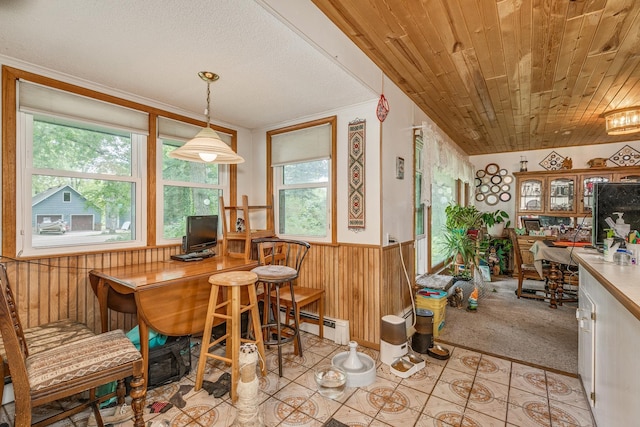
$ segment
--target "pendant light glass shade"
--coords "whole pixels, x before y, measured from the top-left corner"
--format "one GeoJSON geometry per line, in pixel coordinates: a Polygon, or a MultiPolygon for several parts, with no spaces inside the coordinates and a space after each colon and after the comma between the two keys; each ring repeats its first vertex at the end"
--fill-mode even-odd
{"type": "Polygon", "coordinates": [[[640,132],[640,107],[633,107],[625,109],[610,111],[603,114],[606,122],[606,130],[609,135],[621,135],[640,132]]]}
{"type": "Polygon", "coordinates": [[[243,163],[244,159],[232,150],[230,146],[226,144],[214,130],[209,127],[210,121],[210,83],[214,81],[218,80],[219,76],[210,72],[200,72],[199,75],[207,84],[207,107],[206,111],[207,119],[207,126],[200,130],[197,135],[182,146],[169,153],[169,157],[187,161],[206,163],[229,164],[234,164],[243,163]]]}

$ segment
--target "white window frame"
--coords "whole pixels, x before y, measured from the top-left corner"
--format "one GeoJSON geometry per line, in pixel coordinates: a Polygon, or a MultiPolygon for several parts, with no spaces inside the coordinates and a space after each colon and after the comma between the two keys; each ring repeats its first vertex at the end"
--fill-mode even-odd
{"type": "MultiPolygon", "coordinates": [[[[229,165],[218,164],[218,184],[211,184],[183,181],[165,180],[163,177],[163,166],[162,149],[165,139],[158,137],[157,141],[156,176],[157,185],[156,190],[157,203],[156,210],[156,221],[157,225],[156,232],[156,240],[158,244],[173,244],[181,242],[181,238],[176,238],[170,239],[164,237],[164,187],[168,186],[192,188],[200,188],[212,190],[220,190],[227,201],[230,190],[229,165]]],[[[220,232],[224,216],[221,212],[218,212],[218,227],[220,232]]],[[[166,140],[181,142],[188,142],[176,137],[166,140]]],[[[217,133],[221,134],[224,132],[216,131],[217,133]]]]}
{"type": "MultiPolygon", "coordinates": [[[[333,163],[331,159],[327,159],[329,164],[328,171],[328,179],[324,182],[315,182],[300,184],[286,185],[283,178],[284,166],[292,163],[284,164],[279,166],[273,167],[274,191],[274,200],[275,232],[279,237],[293,239],[301,239],[306,241],[323,242],[331,243],[332,239],[332,212],[331,212],[333,196],[332,191],[332,173],[333,163]],[[311,189],[314,188],[326,188],[327,194],[327,205],[325,237],[306,235],[299,235],[279,233],[279,223],[280,213],[279,194],[280,190],[303,189],[311,189]]],[[[310,160],[316,161],[321,159],[310,160]]]]}
{"type": "MultiPolygon", "coordinates": [[[[120,176],[101,174],[92,174],[69,171],[33,168],[32,154],[33,150],[33,114],[17,111],[18,121],[17,138],[18,144],[16,156],[17,171],[16,184],[17,191],[16,198],[17,207],[16,212],[16,247],[18,256],[41,256],[81,252],[132,248],[146,245],[146,190],[146,157],[147,135],[131,133],[132,154],[131,165],[131,176],[120,176]],[[132,240],[119,242],[110,242],[102,244],[64,245],[53,245],[45,247],[33,247],[31,219],[32,215],[31,197],[32,187],[32,176],[40,174],[87,179],[106,180],[133,183],[135,190],[135,203],[132,207],[134,211],[136,236],[132,240]]],[[[71,118],[75,123],[86,123],[82,120],[71,118]]]]}

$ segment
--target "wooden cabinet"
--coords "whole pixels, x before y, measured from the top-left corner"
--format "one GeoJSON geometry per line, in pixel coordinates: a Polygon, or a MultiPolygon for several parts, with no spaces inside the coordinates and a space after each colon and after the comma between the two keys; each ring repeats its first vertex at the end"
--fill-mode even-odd
{"type": "Polygon", "coordinates": [[[602,168],[525,172],[518,172],[514,173],[516,180],[516,220],[519,224],[521,216],[534,216],[571,217],[575,219],[591,216],[594,189],[597,182],[640,182],[640,166],[627,167],[602,168]]]}

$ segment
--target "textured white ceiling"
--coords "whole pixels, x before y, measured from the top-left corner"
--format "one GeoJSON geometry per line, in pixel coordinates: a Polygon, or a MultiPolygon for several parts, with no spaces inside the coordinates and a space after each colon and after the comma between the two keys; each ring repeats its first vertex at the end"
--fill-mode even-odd
{"type": "Polygon", "coordinates": [[[203,118],[206,101],[206,85],[197,75],[198,71],[212,71],[220,75],[220,80],[212,85],[212,120],[253,129],[373,99],[378,95],[361,84],[326,55],[311,45],[254,0],[120,0],[98,1],[74,0],[0,0],[0,54],[177,108],[203,118]]]}

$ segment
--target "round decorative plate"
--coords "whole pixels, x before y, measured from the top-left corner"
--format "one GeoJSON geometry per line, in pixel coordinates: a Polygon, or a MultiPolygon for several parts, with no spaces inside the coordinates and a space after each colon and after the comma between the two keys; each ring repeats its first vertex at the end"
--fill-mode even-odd
{"type": "Polygon", "coordinates": [[[477,170],[476,173],[476,177],[481,178],[485,176],[486,174],[485,170],[477,170]]]}
{"type": "Polygon", "coordinates": [[[489,185],[488,184],[484,184],[480,187],[480,191],[483,193],[488,193],[490,189],[489,185]]]}
{"type": "Polygon", "coordinates": [[[509,175],[503,177],[503,183],[507,184],[511,184],[513,181],[513,176],[509,175]]]}
{"type": "Polygon", "coordinates": [[[475,196],[475,200],[481,202],[479,201],[483,201],[485,199],[485,195],[482,193],[477,193],[475,196]]]}
{"type": "Polygon", "coordinates": [[[500,194],[499,197],[502,202],[506,202],[510,200],[511,198],[511,197],[510,193],[506,192],[504,192],[500,194]]]}
{"type": "Polygon", "coordinates": [[[510,185],[506,184],[504,184],[501,186],[501,190],[504,192],[509,192],[510,190],[510,185]]]}
{"type": "Polygon", "coordinates": [[[498,185],[493,185],[490,187],[490,191],[493,193],[499,193],[500,191],[500,186],[498,185]]]}
{"type": "Polygon", "coordinates": [[[504,169],[500,169],[499,174],[499,175],[504,176],[505,176],[509,173],[508,172],[507,170],[503,168],[504,169]]]}
{"type": "Polygon", "coordinates": [[[493,175],[490,180],[492,184],[500,184],[502,181],[502,177],[499,175],[493,175]]]}
{"type": "Polygon", "coordinates": [[[498,196],[495,194],[490,194],[486,196],[485,201],[488,205],[496,205],[498,202],[498,196]]]}
{"type": "Polygon", "coordinates": [[[479,178],[475,178],[475,187],[480,187],[482,183],[482,180],[479,178]]]}
{"type": "Polygon", "coordinates": [[[485,168],[486,173],[490,175],[493,175],[497,173],[500,169],[497,163],[489,163],[485,168]]]}

